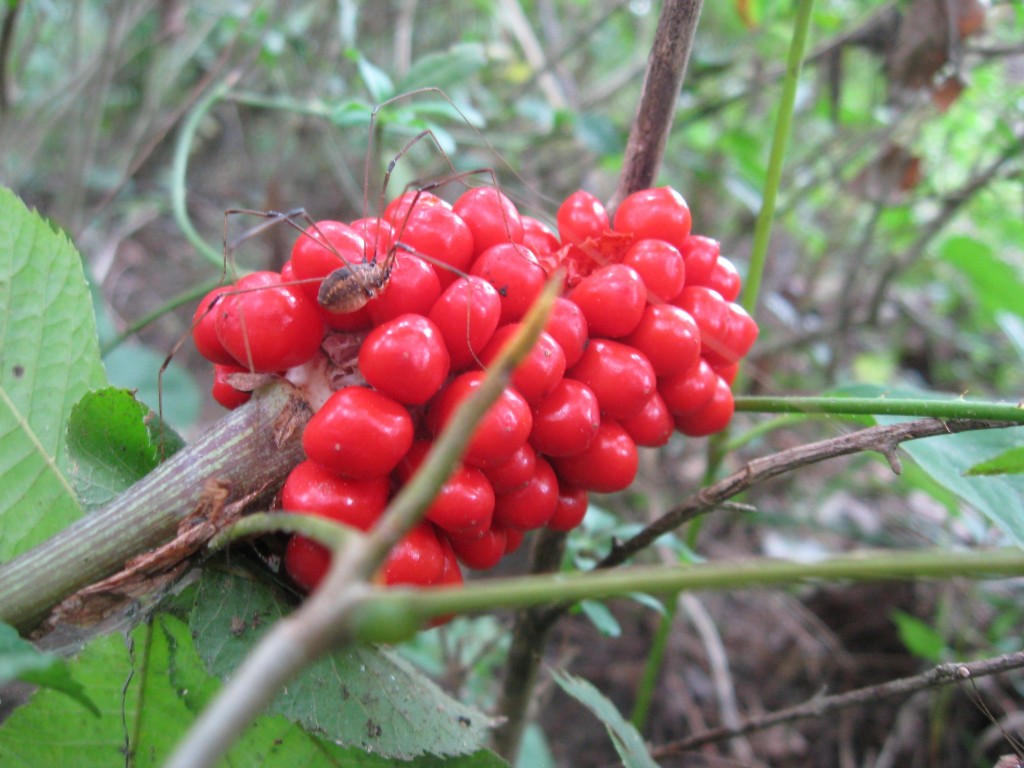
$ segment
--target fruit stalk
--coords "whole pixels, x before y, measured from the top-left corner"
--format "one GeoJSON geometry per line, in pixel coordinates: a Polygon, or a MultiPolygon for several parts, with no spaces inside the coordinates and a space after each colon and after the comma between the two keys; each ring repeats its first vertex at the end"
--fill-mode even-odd
{"type": "Polygon", "coordinates": [[[226,490],[225,505],[259,495],[276,484],[301,457],[301,434],[310,412],[305,402],[291,387],[276,385],[233,412],[104,507],[83,517],[45,542],[0,566],[0,619],[24,633],[36,628],[56,604],[79,590],[119,571],[130,559],[173,540],[182,521],[210,498],[211,488],[226,490]]]}

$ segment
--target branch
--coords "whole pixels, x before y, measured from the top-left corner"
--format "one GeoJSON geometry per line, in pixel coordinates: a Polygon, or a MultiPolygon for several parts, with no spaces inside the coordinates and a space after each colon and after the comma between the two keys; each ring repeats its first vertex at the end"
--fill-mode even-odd
{"type": "Polygon", "coordinates": [[[653,186],[672,124],[678,99],[702,6],[702,0],[665,0],[650,54],[637,115],[631,129],[624,156],[624,165],[618,186],[608,206],[613,210],[628,194],[653,186]]]}
{"type": "Polygon", "coordinates": [[[752,718],[734,728],[715,728],[654,748],[651,753],[655,759],[692,750],[707,744],[743,735],[800,719],[819,718],[831,713],[854,706],[874,703],[882,699],[905,696],[927,689],[960,682],[973,677],[988,676],[1024,667],[1024,651],[977,662],[940,664],[920,675],[895,680],[831,696],[817,696],[802,704],[752,718]]]}

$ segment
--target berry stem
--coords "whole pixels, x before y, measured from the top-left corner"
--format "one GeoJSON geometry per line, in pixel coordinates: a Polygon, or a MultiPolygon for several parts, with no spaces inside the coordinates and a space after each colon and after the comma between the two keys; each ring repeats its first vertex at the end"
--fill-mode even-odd
{"type": "Polygon", "coordinates": [[[117,572],[131,559],[174,539],[181,522],[205,506],[207,518],[216,515],[227,505],[257,497],[276,484],[302,456],[301,433],[310,412],[304,401],[289,387],[275,386],[236,410],[107,505],[82,518],[43,543],[0,566],[0,619],[26,633],[38,625],[54,605],[86,586],[117,572]]]}
{"type": "Polygon", "coordinates": [[[961,399],[949,400],[926,398],[883,398],[736,396],[735,401],[735,411],[767,413],[870,415],[946,418],[951,419],[975,419],[1024,423],[1024,403],[1015,404],[991,402],[974,402],[961,399]]]}

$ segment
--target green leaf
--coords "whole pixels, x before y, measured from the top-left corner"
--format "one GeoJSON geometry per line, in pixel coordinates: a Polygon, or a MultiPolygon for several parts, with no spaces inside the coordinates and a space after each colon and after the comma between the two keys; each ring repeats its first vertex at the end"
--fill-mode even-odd
{"type": "Polygon", "coordinates": [[[1024,446],[1010,449],[991,459],[976,464],[966,471],[968,476],[977,475],[1024,474],[1024,446]]]}
{"type": "Polygon", "coordinates": [[[477,43],[457,43],[446,51],[428,53],[415,61],[397,87],[397,92],[402,93],[430,87],[441,89],[448,89],[465,84],[468,79],[483,68],[487,60],[483,46],[477,43]]]}
{"type": "Polygon", "coordinates": [[[896,610],[892,614],[900,638],[909,651],[920,658],[937,663],[942,660],[946,646],[945,640],[935,628],[918,618],[902,611],[896,610]]]}
{"type": "Polygon", "coordinates": [[[138,400],[155,409],[162,400],[163,421],[167,424],[185,430],[197,424],[204,395],[199,388],[193,375],[183,366],[172,361],[164,372],[162,379],[162,399],[158,390],[157,376],[166,356],[151,348],[137,343],[127,342],[106,353],[103,361],[110,383],[115,386],[134,391],[138,400]]]}
{"type": "Polygon", "coordinates": [[[81,501],[88,511],[101,506],[150,472],[160,461],[182,447],[184,441],[166,425],[161,431],[157,417],[127,390],[109,387],[86,394],[72,410],[67,425],[67,444],[72,482],[81,501]]]}
{"type": "Polygon", "coordinates": [[[351,55],[356,59],[357,67],[371,100],[377,103],[383,102],[395,95],[395,87],[391,79],[384,70],[372,63],[361,52],[355,52],[351,55]]]}
{"type": "Polygon", "coordinates": [[[621,626],[617,620],[605,604],[599,601],[586,599],[579,602],[580,608],[584,614],[592,623],[601,635],[614,638],[621,636],[621,626]]]}
{"type": "Polygon", "coordinates": [[[100,360],[91,300],[79,256],[70,241],[22,203],[13,193],[0,187],[0,305],[4,310],[0,315],[0,560],[5,560],[47,538],[83,514],[67,476],[64,423],[74,404],[88,391],[105,385],[106,381],[100,360]]]}
{"type": "Polygon", "coordinates": [[[1024,294],[1024,284],[1017,272],[1009,263],[998,258],[989,245],[964,235],[957,235],[947,239],[940,248],[940,256],[968,278],[981,305],[992,318],[998,311],[1010,311],[1024,316],[1024,303],[1021,299],[1024,294]]]}
{"type": "Polygon", "coordinates": [[[64,660],[54,654],[40,651],[30,642],[20,637],[16,629],[0,621],[0,684],[13,680],[20,680],[42,687],[51,688],[68,696],[98,716],[99,711],[78,682],[72,678],[64,660]]]}
{"type": "Polygon", "coordinates": [[[657,763],[651,758],[642,738],[634,726],[623,718],[613,703],[602,694],[588,681],[556,669],[552,674],[555,680],[564,691],[585,706],[604,724],[623,763],[628,768],[657,768],[657,763]]]}
{"type": "MultiPolygon", "coordinates": [[[[392,758],[409,759],[420,754],[451,755],[469,754],[480,749],[493,722],[481,712],[456,702],[408,663],[388,652],[363,645],[341,649],[311,665],[277,697],[270,709],[332,741],[361,748],[392,758]]],[[[271,587],[249,576],[208,568],[204,571],[190,623],[199,651],[211,672],[221,678],[232,674],[257,641],[284,612],[281,597],[271,587]]]]}

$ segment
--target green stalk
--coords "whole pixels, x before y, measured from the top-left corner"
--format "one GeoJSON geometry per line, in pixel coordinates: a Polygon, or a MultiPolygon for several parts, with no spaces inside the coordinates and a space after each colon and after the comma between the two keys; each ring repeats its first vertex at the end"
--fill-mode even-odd
{"type": "Polygon", "coordinates": [[[659,681],[665,653],[676,615],[677,603],[674,594],[663,600],[665,611],[661,617],[649,652],[647,656],[643,674],[637,689],[636,699],[631,716],[631,722],[638,731],[642,733],[646,725],[648,715],[655,690],[659,681]]]}
{"type": "Polygon", "coordinates": [[[787,397],[739,396],[735,398],[736,411],[766,413],[781,413],[931,417],[943,419],[975,419],[1024,423],[1024,404],[999,403],[990,401],[974,402],[960,399],[948,400],[901,398],[787,397]]]}
{"type": "Polygon", "coordinates": [[[708,564],[665,567],[652,566],[471,581],[462,586],[429,588],[413,591],[402,589],[379,589],[370,600],[382,610],[407,606],[423,621],[434,617],[591,599],[621,598],[632,593],[671,594],[686,590],[734,590],[822,581],[862,581],[967,578],[999,578],[1024,576],[1024,551],[1016,546],[996,549],[954,552],[943,549],[870,551],[836,556],[820,562],[806,563],[757,558],[708,564]]]}
{"type": "Polygon", "coordinates": [[[750,314],[754,316],[766,259],[785,153],[789,138],[796,94],[807,38],[813,4],[813,0],[800,0],[788,57],[766,174],[762,206],[756,221],[749,267],[740,303],[750,314]]]}

